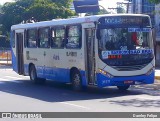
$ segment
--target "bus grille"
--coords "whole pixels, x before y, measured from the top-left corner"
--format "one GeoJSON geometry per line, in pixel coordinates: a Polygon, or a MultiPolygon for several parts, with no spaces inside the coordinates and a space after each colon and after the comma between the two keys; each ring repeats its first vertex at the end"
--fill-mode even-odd
{"type": "Polygon", "coordinates": [[[144,65],[139,65],[125,66],[113,66],[111,67],[119,71],[129,71],[140,70],[146,66],[148,64],[142,64],[144,65]]]}

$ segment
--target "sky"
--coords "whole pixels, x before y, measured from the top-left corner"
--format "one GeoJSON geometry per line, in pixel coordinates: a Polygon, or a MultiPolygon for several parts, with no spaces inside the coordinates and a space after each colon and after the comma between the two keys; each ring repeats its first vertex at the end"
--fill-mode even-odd
{"type": "Polygon", "coordinates": [[[111,7],[116,7],[118,5],[115,3],[120,2],[124,2],[124,0],[102,0],[98,2],[102,5],[102,6],[106,8],[111,7]]]}
{"type": "Polygon", "coordinates": [[[12,2],[14,0],[0,0],[0,4],[2,5],[6,2],[12,2]]]}
{"type": "MultiPolygon", "coordinates": [[[[99,3],[104,7],[106,8],[111,7],[116,7],[116,2],[121,2],[125,0],[101,0],[99,3]]],[[[15,0],[0,0],[0,4],[2,5],[6,2],[11,2],[15,0]]]]}

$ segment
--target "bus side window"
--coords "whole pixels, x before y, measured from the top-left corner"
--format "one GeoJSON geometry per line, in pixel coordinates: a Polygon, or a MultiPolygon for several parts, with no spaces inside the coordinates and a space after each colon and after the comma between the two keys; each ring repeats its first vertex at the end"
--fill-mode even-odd
{"type": "Polygon", "coordinates": [[[46,28],[40,28],[38,32],[38,46],[41,48],[48,48],[49,46],[49,28],[48,27],[46,28]]]}
{"type": "Polygon", "coordinates": [[[82,36],[82,29],[81,25],[69,25],[71,26],[67,26],[67,40],[66,47],[69,48],[81,48],[81,44],[82,40],[81,42],[82,36]]]}
{"type": "Polygon", "coordinates": [[[37,29],[28,29],[27,32],[27,47],[32,48],[36,48],[37,46],[37,29]]]}
{"type": "Polygon", "coordinates": [[[52,28],[51,33],[51,39],[52,43],[51,41],[52,48],[64,48],[65,38],[65,27],[63,26],[60,26],[52,28]]]}

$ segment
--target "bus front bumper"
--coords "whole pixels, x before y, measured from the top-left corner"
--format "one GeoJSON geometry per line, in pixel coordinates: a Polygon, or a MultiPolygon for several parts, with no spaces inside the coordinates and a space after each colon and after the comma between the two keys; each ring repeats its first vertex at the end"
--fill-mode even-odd
{"type": "Polygon", "coordinates": [[[134,85],[146,84],[150,84],[154,83],[154,77],[155,73],[154,71],[149,75],[147,75],[143,74],[145,75],[132,76],[116,77],[114,77],[110,78],[105,75],[104,75],[100,73],[97,74],[97,83],[98,87],[103,87],[101,88],[108,86],[119,86],[134,85]]]}

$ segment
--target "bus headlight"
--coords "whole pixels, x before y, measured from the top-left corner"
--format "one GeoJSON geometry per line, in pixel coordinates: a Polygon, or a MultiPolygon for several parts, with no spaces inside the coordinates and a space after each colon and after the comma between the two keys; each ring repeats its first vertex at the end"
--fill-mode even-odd
{"type": "Polygon", "coordinates": [[[155,69],[154,67],[150,69],[146,74],[146,75],[150,75],[155,69]]]}
{"type": "Polygon", "coordinates": [[[113,78],[114,76],[107,72],[101,69],[99,69],[99,72],[104,75],[110,78],[113,78]]]}

